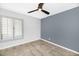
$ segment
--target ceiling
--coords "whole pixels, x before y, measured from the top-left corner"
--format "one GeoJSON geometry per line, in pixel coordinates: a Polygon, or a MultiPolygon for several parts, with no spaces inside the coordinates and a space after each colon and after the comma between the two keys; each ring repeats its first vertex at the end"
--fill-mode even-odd
{"type": "Polygon", "coordinates": [[[50,15],[46,15],[46,14],[40,11],[38,11],[31,13],[26,13],[29,11],[33,10],[37,8],[39,3],[0,3],[0,7],[3,8],[10,10],[15,12],[20,13],[34,17],[39,18],[37,19],[41,19],[49,16],[52,15],[65,11],[79,6],[79,3],[45,3],[43,7],[43,9],[44,9],[50,12],[50,15]]]}

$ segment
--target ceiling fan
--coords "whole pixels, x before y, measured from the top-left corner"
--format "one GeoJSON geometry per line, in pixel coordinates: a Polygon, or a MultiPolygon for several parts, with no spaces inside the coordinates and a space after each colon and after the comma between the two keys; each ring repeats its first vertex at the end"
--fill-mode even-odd
{"type": "Polygon", "coordinates": [[[49,15],[47,14],[51,14],[49,12],[43,9],[43,7],[44,3],[39,3],[38,6],[38,8],[34,10],[27,12],[30,13],[40,10],[46,14],[49,15]]]}

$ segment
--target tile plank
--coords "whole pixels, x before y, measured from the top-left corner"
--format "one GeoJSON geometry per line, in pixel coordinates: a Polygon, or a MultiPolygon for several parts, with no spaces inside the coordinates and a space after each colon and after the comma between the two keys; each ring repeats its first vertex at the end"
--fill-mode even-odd
{"type": "Polygon", "coordinates": [[[38,41],[35,41],[28,43],[17,46],[5,49],[1,50],[0,51],[0,56],[3,56],[1,55],[6,56],[79,56],[79,55],[69,51],[61,48],[57,46],[51,44],[47,42],[40,40],[36,40],[38,41]]]}

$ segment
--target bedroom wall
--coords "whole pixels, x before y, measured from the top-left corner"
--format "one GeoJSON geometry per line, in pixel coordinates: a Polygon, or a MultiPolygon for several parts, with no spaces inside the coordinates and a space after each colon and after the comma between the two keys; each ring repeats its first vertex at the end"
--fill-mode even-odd
{"type": "Polygon", "coordinates": [[[51,42],[53,42],[60,45],[68,48],[76,51],[79,51],[79,7],[75,8],[74,8],[70,10],[65,11],[61,13],[47,17],[48,18],[41,19],[41,38],[47,40],[51,42]]]}
{"type": "Polygon", "coordinates": [[[25,44],[24,43],[36,40],[40,39],[40,20],[39,20],[36,18],[29,16],[21,14],[14,12],[12,12],[12,11],[0,8],[0,16],[5,16],[17,18],[21,19],[25,22],[23,23],[24,27],[23,26],[24,33],[24,38],[23,39],[15,40],[1,41],[0,44],[0,49],[2,49],[14,46],[21,44],[25,44]]]}

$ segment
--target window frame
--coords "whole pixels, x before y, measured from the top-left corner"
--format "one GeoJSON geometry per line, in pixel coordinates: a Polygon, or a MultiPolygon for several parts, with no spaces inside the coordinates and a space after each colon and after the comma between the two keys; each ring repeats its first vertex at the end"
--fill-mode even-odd
{"type": "MultiPolygon", "coordinates": [[[[6,18],[12,19],[13,23],[13,28],[12,27],[13,31],[13,35],[12,33],[13,37],[13,40],[16,40],[14,36],[14,28],[13,30],[14,26],[16,26],[14,24],[14,20],[20,20],[22,24],[22,30],[21,28],[22,32],[22,38],[18,38],[21,39],[25,38],[24,37],[24,29],[23,25],[24,27],[23,19],[12,17],[4,16],[0,16],[0,29],[1,35],[0,33],[1,38],[0,36],[0,42],[2,40],[3,42],[4,38],[3,40],[2,28],[2,19],[3,17],[6,18]]],[[[12,39],[11,38],[11,40],[12,40],[12,39]]]]}

